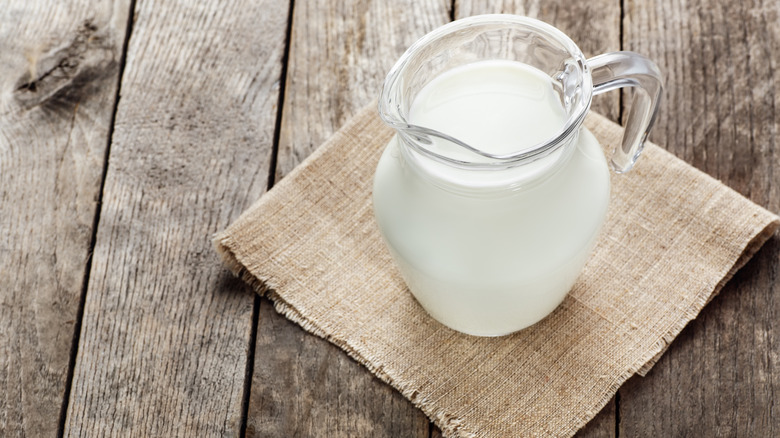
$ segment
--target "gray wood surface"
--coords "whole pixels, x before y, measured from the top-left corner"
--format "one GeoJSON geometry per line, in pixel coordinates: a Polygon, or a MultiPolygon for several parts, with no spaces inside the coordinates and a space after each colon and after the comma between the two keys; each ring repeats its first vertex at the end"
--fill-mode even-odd
{"type": "MultiPolygon", "coordinates": [[[[779,6],[778,2],[743,2],[698,0],[690,2],[627,2],[625,13],[625,46],[654,58],[666,75],[666,93],[661,116],[651,138],[685,160],[774,212],[780,211],[780,150],[778,146],[778,63],[780,59],[779,6]]],[[[780,240],[776,235],[677,338],[646,378],[635,377],[620,389],[620,436],[733,436],[780,437],[780,418],[775,411],[775,395],[780,393],[780,323],[780,299],[780,240]]]]}
{"type": "Polygon", "coordinates": [[[256,356],[246,431],[246,437],[429,437],[429,423],[426,416],[394,389],[380,381],[361,365],[351,359],[339,348],[320,338],[311,335],[275,312],[272,303],[264,298],[261,305],[256,351],[256,356]]]}
{"type": "MultiPolygon", "coordinates": [[[[11,2],[0,11],[0,436],[106,435],[283,436],[338,436],[437,437],[442,436],[412,404],[329,343],[308,334],[273,311],[272,305],[228,274],[213,251],[210,238],[299,163],[361,107],[376,97],[387,70],[416,38],[452,19],[490,11],[535,16],[564,30],[589,56],[619,49],[636,50],[657,61],[666,77],[665,102],[651,139],[770,210],[780,212],[780,161],[777,106],[780,4],[765,1],[697,0],[692,2],[439,0],[386,2],[378,0],[190,2],[186,1],[116,0],[92,4],[71,0],[64,2],[11,2]],[[126,30],[131,36],[123,53],[126,30]]],[[[634,377],[578,436],[779,436],[780,418],[772,413],[779,382],[780,240],[775,236],[682,333],[646,378],[634,377]]],[[[625,110],[617,92],[595,98],[593,108],[616,121],[625,110]]]]}
{"type": "Polygon", "coordinates": [[[311,0],[296,0],[294,11],[287,76],[287,88],[284,101],[277,169],[278,178],[284,176],[341,126],[359,109],[378,97],[384,77],[403,52],[417,39],[433,29],[450,21],[450,1],[432,0],[417,1],[407,0],[389,2],[380,0],[341,0],[326,2],[311,0]]]}
{"type": "Polygon", "coordinates": [[[288,8],[276,1],[194,2],[181,0],[158,3],[139,1],[130,38],[107,173],[102,206],[65,429],[65,435],[232,436],[240,434],[248,352],[251,347],[253,293],[225,271],[213,249],[210,235],[225,227],[265,190],[269,167],[288,8]]]}
{"type": "Polygon", "coordinates": [[[0,436],[52,436],[57,433],[61,409],[68,384],[67,377],[82,290],[88,264],[93,228],[109,135],[129,5],[128,1],[73,1],[61,2],[28,1],[5,3],[0,8],[0,436]]]}

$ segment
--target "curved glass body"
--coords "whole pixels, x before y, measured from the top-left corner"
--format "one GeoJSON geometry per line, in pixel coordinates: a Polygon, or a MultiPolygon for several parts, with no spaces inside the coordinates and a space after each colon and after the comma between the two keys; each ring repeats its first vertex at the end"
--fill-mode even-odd
{"type": "Polygon", "coordinates": [[[636,54],[620,52],[588,60],[567,36],[545,23],[519,16],[487,15],[456,21],[432,32],[410,47],[387,76],[379,104],[380,116],[398,132],[381,157],[374,180],[374,208],[379,228],[411,292],[432,316],[449,327],[470,334],[485,336],[504,335],[531,325],[552,312],[565,297],[588,258],[606,216],[609,199],[609,175],[607,162],[596,139],[581,126],[594,94],[625,85],[638,87],[623,142],[612,154],[612,168],[619,172],[627,171],[636,160],[656,112],[660,88],[660,74],[651,62],[636,54]]]}

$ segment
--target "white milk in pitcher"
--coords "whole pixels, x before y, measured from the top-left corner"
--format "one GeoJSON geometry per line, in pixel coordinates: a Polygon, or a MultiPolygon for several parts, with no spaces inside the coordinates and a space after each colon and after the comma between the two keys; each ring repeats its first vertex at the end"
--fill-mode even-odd
{"type": "MultiPolygon", "coordinates": [[[[484,170],[464,169],[433,160],[400,143],[396,135],[380,158],[374,181],[374,206],[378,224],[405,281],[418,301],[433,317],[456,330],[475,335],[492,336],[510,333],[536,323],[558,306],[576,280],[595,243],[609,203],[609,171],[599,143],[584,127],[572,144],[562,146],[545,157],[509,168],[484,170]]],[[[411,105],[409,123],[439,131],[489,154],[506,155],[527,151],[559,135],[568,119],[550,77],[538,70],[515,61],[480,61],[450,70],[425,85],[411,105]]],[[[474,162],[487,160],[447,141],[433,137],[433,144],[420,144],[431,152],[458,160],[474,162]]]]}

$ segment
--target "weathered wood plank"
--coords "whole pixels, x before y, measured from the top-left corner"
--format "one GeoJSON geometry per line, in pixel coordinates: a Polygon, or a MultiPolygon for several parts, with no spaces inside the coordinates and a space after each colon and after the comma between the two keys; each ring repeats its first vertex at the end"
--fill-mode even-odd
{"type": "MultiPolygon", "coordinates": [[[[670,0],[662,3],[628,1],[625,10],[625,46],[656,59],[666,77],[666,90],[660,118],[651,138],[684,159],[773,211],[780,211],[780,151],[778,147],[778,69],[780,37],[777,26],[780,10],[778,2],[709,0],[685,2],[670,0]]],[[[780,301],[780,244],[775,236],[681,334],[646,378],[633,378],[621,389],[620,436],[780,436],[780,417],[773,413],[774,395],[780,393],[780,356],[778,352],[780,301]]]]}
{"type": "Polygon", "coordinates": [[[211,235],[228,224],[266,189],[288,13],[287,3],[274,1],[198,2],[179,1],[159,2],[142,0],[136,3],[135,25],[130,39],[105,186],[103,201],[66,424],[66,435],[180,436],[239,435],[246,366],[252,323],[253,294],[223,268],[211,245],[211,235]]]}
{"type": "MultiPolygon", "coordinates": [[[[528,16],[542,20],[558,28],[572,38],[586,56],[592,56],[620,49],[621,4],[614,0],[603,0],[584,2],[525,0],[505,0],[501,1],[477,0],[456,0],[455,18],[461,18],[473,15],[489,13],[507,13],[528,16]]],[[[612,437],[615,433],[615,406],[613,398],[602,411],[579,432],[577,436],[586,437],[612,437]]],[[[615,92],[594,98],[592,109],[607,116],[614,121],[618,121],[620,111],[619,94],[615,92]]]]}
{"type": "Polygon", "coordinates": [[[79,305],[87,266],[114,105],[129,7],[126,0],[91,2],[73,0],[65,2],[5,2],[0,9],[0,436],[54,436],[58,429],[79,305]]]}
{"type": "MultiPolygon", "coordinates": [[[[384,76],[393,64],[412,42],[432,29],[449,21],[450,1],[404,1],[394,2],[355,0],[328,2],[297,0],[295,4],[278,158],[277,178],[284,176],[334,132],[357,110],[378,96],[384,76]]],[[[247,436],[408,437],[428,437],[428,422],[424,415],[401,396],[335,347],[324,341],[303,333],[301,329],[274,312],[267,301],[262,302],[248,419],[247,436]]]]}
{"type": "Polygon", "coordinates": [[[272,303],[263,298],[260,313],[260,322],[256,352],[256,357],[246,437],[428,437],[429,423],[423,414],[394,389],[378,380],[361,365],[349,358],[339,348],[320,338],[314,337],[275,312],[272,303]]]}
{"type": "Polygon", "coordinates": [[[339,0],[326,3],[309,0],[298,0],[295,5],[287,80],[287,90],[284,103],[278,159],[277,174],[279,178],[287,174],[363,106],[378,97],[382,83],[388,71],[409,45],[429,31],[449,21],[450,0],[438,0],[385,2],[377,0],[339,0]]]}

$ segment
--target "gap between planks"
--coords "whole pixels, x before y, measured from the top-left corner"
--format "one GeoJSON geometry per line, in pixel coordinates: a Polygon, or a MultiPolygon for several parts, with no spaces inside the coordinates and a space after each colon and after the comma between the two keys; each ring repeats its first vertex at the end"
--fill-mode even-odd
{"type": "MultiPolygon", "coordinates": [[[[267,190],[271,189],[274,185],[282,123],[282,116],[287,80],[287,71],[289,59],[294,7],[295,0],[289,0],[288,15],[284,51],[281,61],[280,88],[278,95],[276,117],[273,135],[271,156],[268,171],[267,190]]],[[[256,294],[253,298],[253,306],[250,337],[247,358],[243,392],[240,437],[246,438],[249,408],[256,350],[257,335],[259,326],[259,314],[262,303],[261,297],[256,294]]]]}
{"type": "Polygon", "coordinates": [[[103,197],[103,191],[105,184],[119,100],[121,95],[121,90],[127,52],[134,21],[136,0],[130,0],[128,17],[125,29],[125,34],[121,49],[117,85],[113,103],[108,136],[95,211],[92,226],[92,230],[81,293],[79,299],[70,352],[64,393],[58,421],[57,436],[63,438],[67,416],[76,360],[78,352],[85,303],[92,266],[93,254],[97,238],[97,232],[100,220],[101,208],[103,197]]]}

